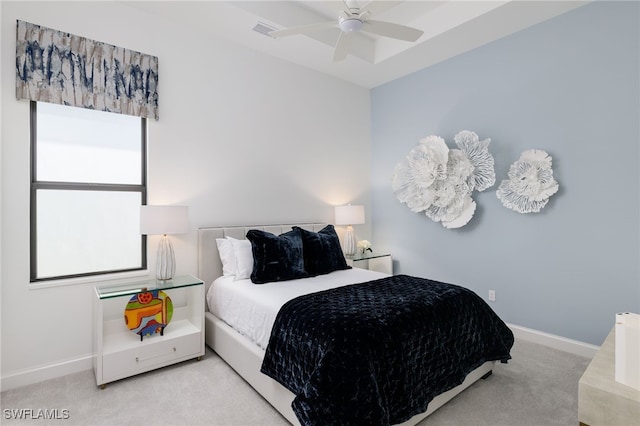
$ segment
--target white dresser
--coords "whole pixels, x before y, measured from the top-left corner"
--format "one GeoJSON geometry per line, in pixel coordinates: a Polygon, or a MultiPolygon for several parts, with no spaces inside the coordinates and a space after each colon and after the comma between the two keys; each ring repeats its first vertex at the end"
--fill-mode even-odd
{"type": "Polygon", "coordinates": [[[615,381],[615,329],[612,329],[605,341],[592,360],[579,381],[578,418],[581,425],[596,426],[635,426],[640,425],[640,391],[615,381]]]}

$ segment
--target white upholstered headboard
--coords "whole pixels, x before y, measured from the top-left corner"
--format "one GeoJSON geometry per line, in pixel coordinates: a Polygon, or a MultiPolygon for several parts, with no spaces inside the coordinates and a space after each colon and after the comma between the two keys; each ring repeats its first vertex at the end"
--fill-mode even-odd
{"type": "Polygon", "coordinates": [[[222,275],[222,265],[219,255],[216,242],[216,238],[224,238],[228,236],[237,239],[245,239],[247,232],[252,229],[258,229],[278,235],[291,230],[294,225],[310,231],[317,232],[327,225],[326,223],[303,223],[301,224],[263,225],[221,227],[207,227],[198,229],[198,278],[204,281],[207,292],[209,287],[214,280],[222,275]]]}

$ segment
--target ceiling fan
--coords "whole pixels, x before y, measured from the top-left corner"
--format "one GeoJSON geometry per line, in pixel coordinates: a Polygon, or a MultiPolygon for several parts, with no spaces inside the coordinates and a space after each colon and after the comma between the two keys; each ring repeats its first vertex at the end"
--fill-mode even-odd
{"type": "Polygon", "coordinates": [[[377,3],[372,1],[362,8],[358,7],[356,2],[352,0],[343,0],[347,9],[340,12],[338,16],[337,20],[307,25],[298,26],[286,29],[272,31],[268,34],[275,38],[279,38],[299,34],[305,34],[330,28],[339,28],[341,32],[335,46],[333,61],[339,61],[344,60],[349,52],[350,44],[350,36],[356,32],[364,32],[406,41],[415,42],[423,33],[423,31],[410,27],[394,23],[369,19],[375,12],[377,3]]]}

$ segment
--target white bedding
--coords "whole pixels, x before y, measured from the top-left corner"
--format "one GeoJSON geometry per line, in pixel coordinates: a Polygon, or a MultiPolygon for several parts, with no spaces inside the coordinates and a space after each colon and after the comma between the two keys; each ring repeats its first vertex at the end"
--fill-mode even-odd
{"type": "Polygon", "coordinates": [[[388,276],[383,273],[356,268],[345,270],[335,271],[329,274],[309,278],[255,285],[248,279],[234,281],[234,276],[223,276],[214,281],[207,294],[207,302],[209,311],[255,343],[264,350],[267,346],[274,321],[279,310],[287,301],[302,295],[350,284],[364,282],[388,276]]]}

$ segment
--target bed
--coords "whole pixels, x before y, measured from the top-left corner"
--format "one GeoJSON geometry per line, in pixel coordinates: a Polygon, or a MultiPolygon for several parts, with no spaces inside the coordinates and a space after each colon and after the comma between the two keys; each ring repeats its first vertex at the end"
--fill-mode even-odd
{"type": "MultiPolygon", "coordinates": [[[[297,293],[289,294],[287,292],[300,287],[295,280],[263,285],[253,285],[246,280],[234,282],[223,275],[223,267],[216,240],[226,238],[244,240],[250,230],[277,235],[289,232],[295,227],[299,227],[302,232],[314,233],[323,232],[327,225],[323,223],[220,227],[202,228],[198,230],[198,275],[205,282],[208,302],[205,317],[205,339],[207,344],[292,424],[302,423],[291,406],[297,397],[287,388],[261,371],[271,332],[270,328],[274,322],[280,327],[280,315],[276,319],[274,312],[264,314],[258,305],[273,295],[280,299],[276,304],[287,306],[293,302],[285,302],[290,299],[298,300],[297,293]],[[221,292],[225,287],[225,280],[227,288],[233,288],[236,292],[244,286],[246,294],[257,293],[257,306],[249,309],[253,316],[252,324],[266,324],[266,330],[250,325],[234,324],[238,331],[227,324],[234,322],[216,304],[223,296],[221,292]],[[223,320],[217,316],[227,316],[223,320]]],[[[345,288],[363,287],[378,280],[383,281],[394,278],[378,272],[359,270],[355,269],[335,271],[321,277],[303,278],[305,285],[313,289],[315,284],[319,286],[311,296],[330,292],[333,287],[340,291],[345,288]],[[350,283],[365,283],[361,286],[344,286],[346,280],[350,283]]],[[[429,402],[426,411],[415,414],[403,421],[402,425],[413,425],[422,420],[479,379],[489,377],[496,360],[489,360],[470,371],[462,381],[454,387],[439,394],[429,402]]],[[[236,308],[230,307],[231,316],[241,307],[249,303],[240,296],[234,296],[237,300],[223,303],[228,308],[235,303],[236,308]]],[[[498,356],[502,362],[509,358],[508,354],[498,356]]],[[[315,422],[302,420],[308,424],[315,422]]],[[[511,345],[514,338],[511,334],[511,345]]]]}

